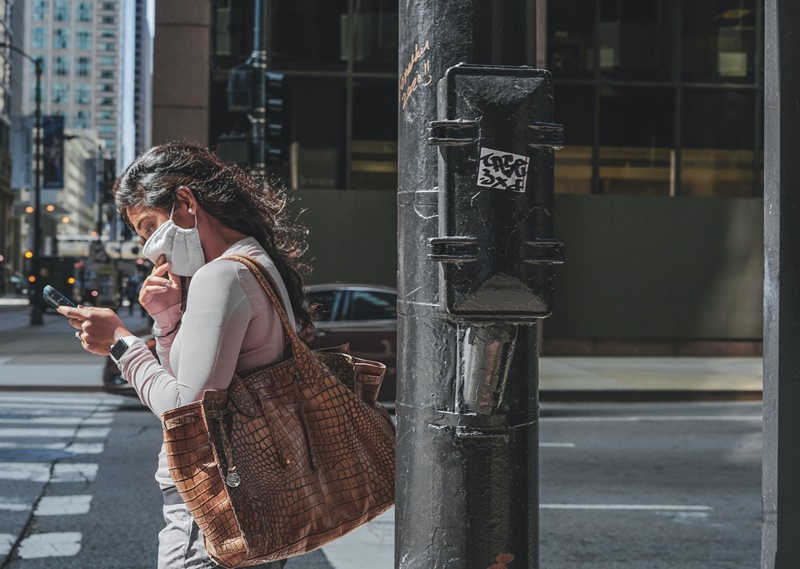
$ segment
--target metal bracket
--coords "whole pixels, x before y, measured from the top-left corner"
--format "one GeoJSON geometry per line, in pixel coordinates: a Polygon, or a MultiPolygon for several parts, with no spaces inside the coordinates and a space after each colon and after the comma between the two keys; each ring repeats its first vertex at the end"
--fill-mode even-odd
{"type": "Polygon", "coordinates": [[[528,126],[528,131],[529,139],[528,146],[534,148],[543,147],[549,147],[555,150],[561,149],[564,145],[565,136],[563,126],[559,124],[551,123],[538,122],[528,126]]]}
{"type": "Polygon", "coordinates": [[[526,263],[538,265],[548,265],[563,264],[565,260],[565,254],[563,242],[553,239],[538,239],[538,240],[526,242],[526,263]]]}
{"type": "Polygon", "coordinates": [[[438,146],[463,146],[476,144],[480,138],[479,123],[477,120],[470,120],[456,119],[452,120],[431,121],[428,126],[428,144],[438,146]]]}
{"type": "Polygon", "coordinates": [[[437,237],[427,239],[428,250],[427,255],[427,260],[447,263],[466,263],[478,261],[478,240],[472,237],[437,237]]]}

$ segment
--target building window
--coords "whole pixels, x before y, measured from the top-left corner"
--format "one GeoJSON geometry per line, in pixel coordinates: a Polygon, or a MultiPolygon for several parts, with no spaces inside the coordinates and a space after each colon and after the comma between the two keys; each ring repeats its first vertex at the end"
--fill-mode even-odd
{"type": "Polygon", "coordinates": [[[69,90],[69,85],[62,83],[54,83],[52,89],[52,104],[58,104],[67,103],[69,90]]]}
{"type": "Polygon", "coordinates": [[[114,99],[105,97],[104,98],[100,98],[99,102],[99,106],[113,106],[114,104],[114,99]]]}
{"type": "Polygon", "coordinates": [[[33,30],[31,42],[34,49],[44,49],[47,47],[46,42],[46,30],[43,28],[34,28],[33,30]]]}
{"type": "Polygon", "coordinates": [[[64,1],[56,1],[54,4],[54,20],[62,22],[69,20],[69,3],[64,1]]]}
{"type": "Polygon", "coordinates": [[[113,125],[98,125],[98,131],[102,134],[110,134],[115,132],[115,126],[113,125]]]}
{"type": "Polygon", "coordinates": [[[102,110],[98,112],[98,119],[101,120],[114,120],[113,111],[103,110],[102,110]]]}
{"type": "Polygon", "coordinates": [[[100,35],[103,38],[114,40],[116,39],[117,35],[116,31],[110,30],[102,30],[100,35]]]}
{"type": "Polygon", "coordinates": [[[54,30],[54,49],[68,49],[69,43],[69,30],[62,28],[58,28],[54,30]]]}
{"type": "Polygon", "coordinates": [[[86,111],[81,110],[76,113],[74,117],[73,124],[73,128],[78,129],[88,129],[90,125],[90,114],[86,111]]]}
{"type": "Polygon", "coordinates": [[[75,102],[82,105],[85,104],[90,104],[91,100],[91,85],[86,83],[78,83],[75,88],[75,102]]]}
{"type": "Polygon", "coordinates": [[[99,50],[101,51],[112,52],[116,50],[116,45],[112,43],[100,43],[99,46],[99,50]]]}
{"type": "Polygon", "coordinates": [[[116,17],[114,16],[102,16],[101,21],[102,24],[108,24],[112,25],[116,24],[116,17]]]}
{"type": "Polygon", "coordinates": [[[53,58],[53,70],[56,76],[69,76],[69,58],[61,56],[57,56],[53,58]]]}
{"type": "Polygon", "coordinates": [[[92,46],[91,37],[91,32],[86,30],[80,30],[76,32],[77,49],[82,50],[91,50],[92,46]]]}
{"type": "Polygon", "coordinates": [[[113,79],[115,75],[114,71],[110,70],[102,70],[100,73],[100,77],[104,79],[113,79]]]}
{"type": "Polygon", "coordinates": [[[77,20],[80,22],[91,22],[92,16],[92,4],[88,2],[80,2],[77,7],[77,20]]]}
{"type": "Polygon", "coordinates": [[[113,57],[104,56],[99,58],[99,64],[103,66],[114,66],[116,62],[116,58],[114,57],[113,57]]]}
{"type": "Polygon", "coordinates": [[[757,196],[762,194],[762,141],[759,127],[763,75],[757,60],[762,48],[758,14],[763,12],[764,0],[705,0],[701,3],[688,0],[578,0],[548,3],[548,68],[553,73],[555,122],[563,124],[571,143],[555,154],[555,188],[558,193],[597,193],[678,196],[757,196]]]}
{"type": "Polygon", "coordinates": [[[107,93],[112,93],[115,91],[114,86],[113,84],[101,84],[99,90],[100,92],[107,93]]]}
{"type": "Polygon", "coordinates": [[[103,2],[101,8],[103,10],[110,11],[114,11],[116,8],[116,4],[113,2],[103,2]]]}
{"type": "Polygon", "coordinates": [[[87,77],[90,75],[91,59],[88,57],[78,57],[77,60],[76,70],[76,74],[80,77],[87,77]]]}
{"type": "Polygon", "coordinates": [[[35,21],[42,21],[46,19],[47,13],[49,8],[49,4],[47,0],[38,0],[33,4],[32,19],[35,21]]]}

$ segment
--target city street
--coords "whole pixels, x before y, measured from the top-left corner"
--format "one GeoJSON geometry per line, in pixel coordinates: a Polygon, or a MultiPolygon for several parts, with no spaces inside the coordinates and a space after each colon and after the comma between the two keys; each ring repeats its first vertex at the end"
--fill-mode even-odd
{"type": "MultiPolygon", "coordinates": [[[[540,445],[541,510],[540,515],[541,568],[547,569],[718,569],[750,569],[758,565],[761,533],[761,407],[759,402],[677,402],[669,403],[544,403],[541,408],[540,445]]],[[[162,433],[157,419],[136,400],[100,393],[102,359],[82,351],[60,315],[46,314],[44,327],[28,327],[28,308],[8,303],[0,309],[0,568],[153,568],[161,525],[161,496],[153,478],[162,433]]],[[[391,510],[368,525],[314,553],[291,560],[287,568],[393,568],[394,518],[391,510]]],[[[634,372],[650,378],[643,385],[665,385],[669,360],[629,360],[543,359],[541,383],[556,391],[569,384],[569,378],[591,375],[608,390],[634,372]]],[[[675,359],[673,367],[683,375],[692,373],[706,385],[731,384],[737,373],[748,375],[751,359],[717,369],[706,363],[694,370],[684,368],[688,359],[675,359]]],[[[147,327],[146,320],[123,309],[120,314],[132,331],[147,327]]]]}
{"type": "MultiPolygon", "coordinates": [[[[541,440],[541,566],[545,568],[707,569],[722,568],[751,568],[758,565],[760,532],[760,405],[753,403],[662,404],[549,404],[542,407],[541,440]]],[[[135,401],[103,395],[82,393],[64,394],[1,392],[0,399],[0,550],[3,568],[152,568],[156,554],[157,534],[161,526],[160,495],[152,477],[161,436],[158,421],[135,401]]],[[[393,517],[391,511],[373,523],[311,555],[292,559],[287,568],[393,568],[393,517]]]]}

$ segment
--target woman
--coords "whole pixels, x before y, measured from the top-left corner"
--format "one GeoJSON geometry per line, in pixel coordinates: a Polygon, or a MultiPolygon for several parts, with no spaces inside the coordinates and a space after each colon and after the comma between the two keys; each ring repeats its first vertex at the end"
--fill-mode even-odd
{"type": "MultiPolygon", "coordinates": [[[[140,291],[139,301],[154,320],[153,333],[157,340],[157,360],[142,341],[131,334],[112,310],[95,308],[59,308],[69,318],[86,351],[111,356],[145,405],[157,414],[200,399],[205,390],[226,388],[234,374],[282,359],[284,342],[280,320],[254,275],[243,264],[218,258],[230,254],[247,254],[266,267],[279,287],[290,319],[302,328],[310,324],[310,315],[303,305],[303,286],[298,270],[300,230],[287,223],[282,194],[263,187],[234,165],[224,163],[208,149],[189,144],[171,143],[144,152],[126,169],[114,188],[115,201],[122,218],[140,236],[144,254],[156,265],[140,291]]],[[[162,446],[156,478],[163,492],[166,526],[159,535],[159,568],[219,567],[208,558],[200,532],[180,498],[169,475],[165,453],[162,446]]],[[[274,568],[284,566],[284,561],[261,566],[274,568]]]]}

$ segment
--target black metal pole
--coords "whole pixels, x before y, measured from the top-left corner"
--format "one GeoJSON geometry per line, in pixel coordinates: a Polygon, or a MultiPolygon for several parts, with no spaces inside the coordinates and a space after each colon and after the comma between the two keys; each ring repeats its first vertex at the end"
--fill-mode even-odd
{"type": "MultiPolygon", "coordinates": [[[[538,396],[536,319],[524,317],[538,312],[524,292],[552,291],[552,278],[529,288],[519,285],[536,264],[552,262],[547,255],[528,257],[541,244],[533,233],[552,231],[552,150],[532,150],[527,138],[534,130],[528,112],[503,111],[531,85],[550,85],[547,74],[528,68],[496,66],[535,66],[535,1],[420,0],[400,3],[399,76],[398,299],[398,444],[395,566],[402,569],[485,569],[490,566],[538,568],[538,396]],[[529,155],[537,180],[516,193],[477,187],[478,157],[493,144],[505,151],[529,155]]],[[[550,91],[535,105],[543,120],[552,120],[552,95],[550,91]]],[[[558,247],[550,243],[553,257],[559,257],[558,247]]]]}
{"type": "Polygon", "coordinates": [[[35,87],[35,132],[34,183],[34,242],[32,264],[32,274],[35,280],[32,284],[32,308],[30,325],[43,325],[41,289],[40,258],[42,253],[41,240],[41,173],[42,139],[41,94],[42,58],[34,58],[36,80],[35,87]]]}
{"type": "Polygon", "coordinates": [[[800,4],[794,0],[767,0],[765,6],[765,193],[764,197],[765,243],[764,328],[762,512],[762,549],[761,568],[766,569],[794,569],[800,558],[800,464],[796,456],[800,445],[800,327],[800,298],[797,293],[800,288],[800,195],[797,191],[800,175],[800,109],[797,105],[797,95],[800,91],[800,76],[797,72],[800,61],[800,4]]]}
{"type": "Polygon", "coordinates": [[[248,62],[253,68],[253,104],[249,116],[252,125],[251,140],[253,154],[251,159],[253,172],[262,177],[266,175],[266,158],[267,80],[266,73],[269,67],[267,41],[269,10],[268,0],[254,0],[255,5],[253,46],[253,50],[248,62]]]}

